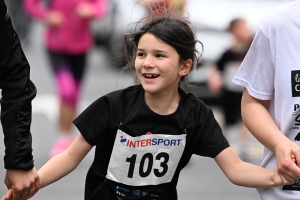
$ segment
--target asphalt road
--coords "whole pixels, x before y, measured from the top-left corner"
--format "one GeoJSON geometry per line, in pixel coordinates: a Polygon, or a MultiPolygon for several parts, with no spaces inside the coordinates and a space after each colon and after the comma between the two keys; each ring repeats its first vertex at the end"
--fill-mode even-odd
{"type": "MultiPolygon", "coordinates": [[[[31,77],[38,89],[38,94],[33,103],[33,120],[32,124],[33,146],[33,153],[35,161],[35,166],[38,170],[49,158],[48,155],[51,147],[55,140],[56,132],[57,101],[54,84],[46,56],[43,47],[41,33],[42,28],[41,25],[34,25],[32,31],[31,44],[24,48],[28,59],[31,65],[31,77]]],[[[236,186],[230,183],[213,159],[199,157],[195,156],[187,166],[181,173],[178,185],[178,195],[180,200],[194,200],[198,199],[209,200],[247,200],[260,199],[255,189],[252,189],[236,186]]],[[[79,109],[81,111],[98,97],[116,89],[120,89],[133,84],[132,77],[128,74],[122,74],[119,69],[110,66],[111,60],[106,59],[104,50],[98,48],[91,51],[88,58],[88,71],[87,71],[79,109]]],[[[75,170],[64,178],[49,186],[40,190],[32,200],[78,200],[83,199],[85,179],[86,173],[92,161],[94,153],[93,149],[75,170]]],[[[250,155],[252,156],[251,162],[255,164],[259,164],[262,153],[262,147],[253,139],[251,145],[250,155]]],[[[234,149],[238,154],[238,136],[237,132],[234,128],[230,134],[229,141],[234,149]]],[[[4,183],[0,185],[0,196],[7,192],[4,183]]],[[[221,120],[223,114],[215,108],[215,114],[217,118],[221,120]]],[[[0,180],[4,180],[5,171],[0,169],[0,180]]],[[[3,157],[4,148],[2,144],[0,147],[0,157],[3,157]]],[[[74,136],[79,133],[74,127],[74,136]]],[[[1,131],[0,136],[3,142],[3,135],[1,131]]],[[[0,165],[4,166],[2,158],[0,165]]]]}

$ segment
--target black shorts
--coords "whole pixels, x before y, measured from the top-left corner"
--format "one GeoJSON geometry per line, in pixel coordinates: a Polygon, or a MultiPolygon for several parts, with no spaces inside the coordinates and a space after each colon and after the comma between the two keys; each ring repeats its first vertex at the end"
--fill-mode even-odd
{"type": "Polygon", "coordinates": [[[85,71],[86,54],[85,53],[76,55],[74,55],[59,53],[54,52],[48,49],[48,53],[50,60],[52,69],[55,75],[62,70],[66,70],[69,71],[77,82],[81,82],[85,71]]]}
{"type": "Polygon", "coordinates": [[[225,121],[226,125],[233,125],[237,123],[242,120],[241,113],[241,106],[242,92],[233,92],[226,90],[224,90],[224,92],[222,96],[222,100],[221,102],[222,108],[224,112],[225,117],[225,121]]]}

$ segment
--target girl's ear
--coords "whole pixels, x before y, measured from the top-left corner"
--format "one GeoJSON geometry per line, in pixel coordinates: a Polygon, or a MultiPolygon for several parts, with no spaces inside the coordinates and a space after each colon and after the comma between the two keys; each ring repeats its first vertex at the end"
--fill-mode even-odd
{"type": "Polygon", "coordinates": [[[182,76],[186,76],[189,72],[191,69],[193,62],[191,59],[189,59],[187,60],[182,63],[181,70],[179,71],[179,75],[182,76]]]}

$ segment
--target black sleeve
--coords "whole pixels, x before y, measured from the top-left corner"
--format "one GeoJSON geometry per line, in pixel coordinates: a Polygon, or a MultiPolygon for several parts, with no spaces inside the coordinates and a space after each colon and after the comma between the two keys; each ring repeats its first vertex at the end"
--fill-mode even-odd
{"type": "Polygon", "coordinates": [[[229,147],[229,144],[227,140],[224,136],[222,130],[220,126],[216,120],[210,108],[202,118],[199,127],[199,131],[197,135],[201,136],[198,141],[199,141],[198,145],[197,146],[195,154],[202,156],[210,157],[212,158],[216,157],[219,153],[228,147],[229,147]]]}
{"type": "Polygon", "coordinates": [[[22,169],[27,170],[33,168],[32,143],[32,139],[30,131],[31,119],[31,102],[36,94],[36,86],[31,82],[29,77],[30,73],[30,67],[21,46],[18,36],[12,26],[12,23],[5,4],[4,0],[0,0],[0,78],[0,88],[2,89],[1,110],[1,121],[4,133],[5,153],[4,160],[6,169],[22,169]]]}
{"type": "Polygon", "coordinates": [[[228,59],[229,55],[229,51],[225,51],[218,60],[217,59],[216,65],[219,71],[224,71],[224,67],[226,63],[227,63],[229,58],[228,59]]]}
{"type": "Polygon", "coordinates": [[[110,108],[110,104],[108,98],[104,96],[100,98],[94,102],[79,115],[73,122],[87,142],[91,145],[93,146],[102,142],[107,138],[109,130],[109,126],[111,119],[110,108]]]}

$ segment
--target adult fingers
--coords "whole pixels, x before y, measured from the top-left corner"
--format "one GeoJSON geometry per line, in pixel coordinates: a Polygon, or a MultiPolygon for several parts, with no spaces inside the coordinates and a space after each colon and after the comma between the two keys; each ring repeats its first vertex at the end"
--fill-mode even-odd
{"type": "Polygon", "coordinates": [[[35,180],[34,186],[35,188],[35,192],[38,192],[41,186],[39,175],[38,175],[35,180]]]}
{"type": "Polygon", "coordinates": [[[12,199],[15,200],[21,200],[22,191],[14,189],[11,191],[13,192],[12,199]]]}
{"type": "Polygon", "coordinates": [[[28,199],[28,195],[30,191],[31,186],[33,188],[34,188],[34,185],[30,185],[25,187],[20,188],[16,187],[12,187],[13,197],[12,199],[15,200],[26,200],[28,199]]]}
{"type": "Polygon", "coordinates": [[[35,190],[37,190],[35,186],[33,187],[29,190],[29,192],[26,198],[27,199],[29,199],[35,195],[37,191],[35,190]]]}

